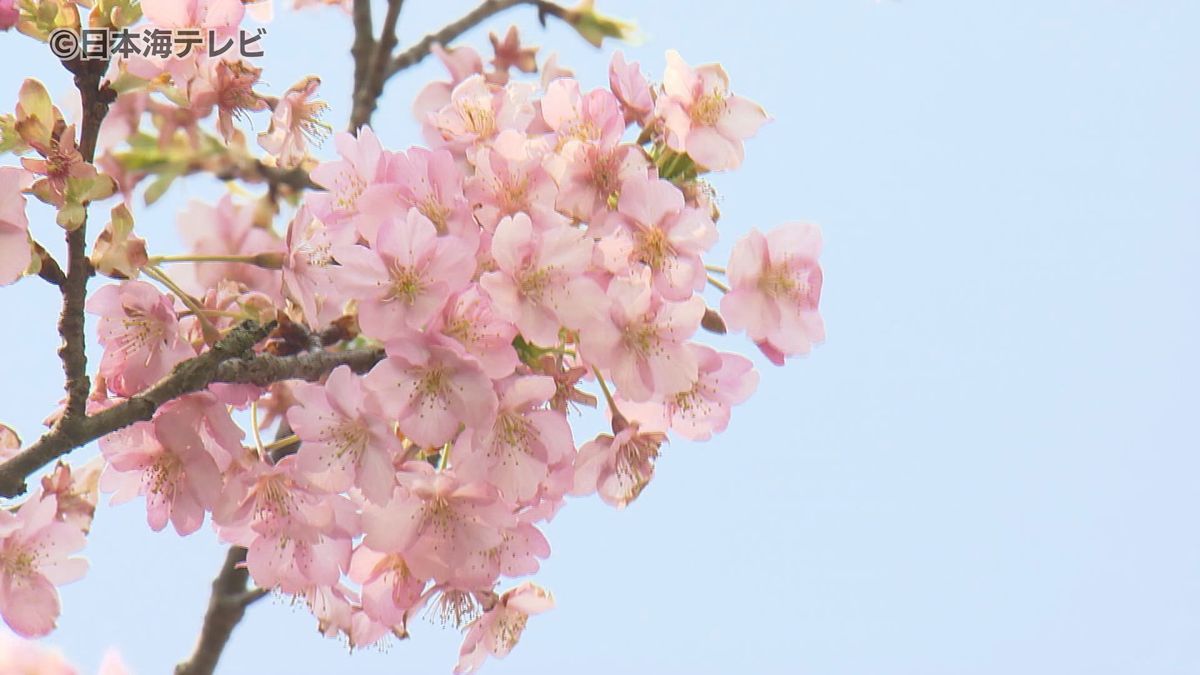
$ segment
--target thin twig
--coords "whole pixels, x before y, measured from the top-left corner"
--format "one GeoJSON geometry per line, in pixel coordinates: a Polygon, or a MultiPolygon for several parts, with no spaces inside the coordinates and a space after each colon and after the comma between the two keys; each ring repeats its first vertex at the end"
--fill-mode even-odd
{"type": "Polygon", "coordinates": [[[439,30],[427,35],[393,59],[386,72],[387,77],[416,64],[429,55],[434,44],[448,45],[452,41],[492,16],[510,8],[520,5],[537,6],[540,18],[548,15],[563,19],[569,10],[559,5],[545,0],[486,0],[459,19],[448,24],[439,30]]]}

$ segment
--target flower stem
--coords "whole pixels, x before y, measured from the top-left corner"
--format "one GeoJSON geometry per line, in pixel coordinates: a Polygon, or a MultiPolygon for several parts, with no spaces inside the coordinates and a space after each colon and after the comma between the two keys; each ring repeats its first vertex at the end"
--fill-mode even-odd
{"type": "Polygon", "coordinates": [[[593,372],[596,377],[607,403],[612,411],[616,414],[617,410],[615,402],[608,385],[598,368],[593,367],[593,372]]]}
{"type": "Polygon", "coordinates": [[[280,269],[283,260],[279,253],[264,253],[253,255],[241,255],[229,254],[225,255],[189,254],[154,256],[149,259],[149,265],[157,265],[167,263],[240,263],[258,266],[268,269],[280,269]]]}
{"type": "Polygon", "coordinates": [[[731,290],[729,286],[710,275],[707,275],[707,282],[720,290],[724,293],[729,293],[731,290]]]}
{"type": "Polygon", "coordinates": [[[147,275],[165,286],[179,297],[180,301],[193,312],[200,324],[202,333],[206,342],[214,345],[220,338],[220,334],[205,315],[205,309],[201,307],[198,301],[180,288],[177,284],[158,268],[153,266],[147,266],[142,270],[147,275]]]}
{"type": "Polygon", "coordinates": [[[262,447],[264,452],[269,453],[277,449],[289,446],[300,441],[300,439],[295,434],[291,434],[278,439],[262,447]]]}

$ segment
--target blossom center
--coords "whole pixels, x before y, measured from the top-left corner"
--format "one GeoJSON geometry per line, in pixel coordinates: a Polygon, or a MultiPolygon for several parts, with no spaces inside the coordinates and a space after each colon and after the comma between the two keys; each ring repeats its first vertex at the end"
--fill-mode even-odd
{"type": "Polygon", "coordinates": [[[725,95],[718,91],[712,91],[700,97],[691,109],[691,118],[697,124],[705,126],[713,126],[722,116],[727,106],[727,100],[725,95]]]}

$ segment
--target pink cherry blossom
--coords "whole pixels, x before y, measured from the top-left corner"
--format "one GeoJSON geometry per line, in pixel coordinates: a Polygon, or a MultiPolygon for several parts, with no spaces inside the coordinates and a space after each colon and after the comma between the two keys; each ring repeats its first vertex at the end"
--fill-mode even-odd
{"type": "MultiPolygon", "coordinates": [[[[78,671],[67,661],[60,651],[37,641],[21,639],[7,632],[0,632],[0,673],[8,673],[14,675],[78,675],[78,671]]],[[[0,0],[1,7],[4,0],[0,0]]]]}
{"type": "Polygon", "coordinates": [[[649,430],[643,431],[638,421],[628,422],[617,416],[614,420],[614,435],[602,434],[580,447],[575,466],[574,483],[571,493],[575,495],[585,495],[597,492],[606,503],[617,508],[623,508],[636,499],[652,478],[661,446],[666,440],[666,434],[660,431],[649,430]]]}
{"type": "Polygon", "coordinates": [[[13,283],[23,275],[31,262],[31,251],[28,234],[28,221],[25,213],[26,201],[21,191],[28,186],[29,174],[17,167],[0,167],[0,286],[13,283]]]}
{"type": "Polygon", "coordinates": [[[502,594],[494,607],[487,611],[468,626],[457,664],[454,671],[455,675],[465,675],[477,671],[487,657],[504,658],[518,642],[525,628],[529,616],[539,614],[554,608],[553,596],[543,589],[531,583],[525,583],[502,594]]]}
{"type": "Polygon", "coordinates": [[[221,405],[209,394],[197,394],[170,403],[162,408],[152,422],[140,422],[100,438],[100,450],[109,464],[100,479],[100,489],[113,493],[112,503],[123,503],[139,495],[146,496],[147,520],[152,530],[161,531],[169,521],[181,536],[197,531],[203,521],[205,512],[212,509],[221,495],[223,481],[221,471],[228,466],[231,436],[241,436],[221,405]]]}
{"type": "Polygon", "coordinates": [[[476,155],[476,175],[467,181],[465,192],[475,206],[475,216],[485,229],[493,230],[502,218],[520,213],[526,214],[535,222],[544,227],[551,225],[562,219],[553,210],[556,185],[542,164],[541,157],[533,152],[524,134],[511,130],[505,130],[499,134],[493,143],[476,155]]]}
{"type": "Polygon", "coordinates": [[[608,146],[614,145],[620,140],[625,128],[624,119],[617,99],[609,92],[598,88],[585,95],[581,94],[578,82],[572,79],[559,79],[550,83],[541,102],[541,112],[547,126],[557,134],[560,147],[569,142],[593,142],[608,146]]]}
{"type": "Polygon", "coordinates": [[[334,247],[333,254],[341,265],[337,276],[343,288],[359,299],[359,320],[364,333],[385,340],[408,329],[421,329],[440,312],[452,294],[465,288],[475,271],[473,251],[464,248],[459,240],[451,236],[439,237],[433,223],[416,209],[410,209],[405,220],[382,226],[371,250],[357,245],[334,247]]]}
{"type": "Polygon", "coordinates": [[[696,343],[686,345],[693,354],[698,366],[697,378],[691,388],[669,396],[640,404],[620,402],[620,410],[646,422],[653,422],[656,427],[667,428],[690,440],[703,441],[725,430],[729,421],[732,406],[742,403],[753,393],[758,381],[758,375],[749,359],[736,354],[718,352],[710,347],[696,343]]]}
{"type": "Polygon", "coordinates": [[[450,103],[453,90],[460,83],[472,75],[482,73],[483,69],[482,59],[476,50],[468,46],[452,47],[448,49],[437,43],[431,46],[431,51],[450,72],[451,81],[436,81],[428,83],[415,97],[413,105],[413,113],[418,121],[424,121],[430,113],[435,113],[450,103]]]}
{"type": "Polygon", "coordinates": [[[649,269],[643,268],[627,277],[618,277],[610,283],[608,291],[610,309],[607,316],[591,325],[581,333],[583,353],[589,361],[611,373],[620,393],[627,399],[637,402],[648,400],[656,394],[668,395],[687,390],[698,375],[695,357],[687,348],[686,341],[698,329],[705,310],[704,301],[696,295],[683,302],[667,302],[652,290],[649,269]]]}
{"type": "Polygon", "coordinates": [[[320,121],[328,106],[325,102],[312,99],[320,85],[320,79],[310,76],[295,85],[276,103],[268,131],[259,134],[258,141],[261,147],[276,158],[279,165],[285,167],[296,167],[307,157],[309,144],[318,145],[330,131],[330,126],[320,121]]]}
{"type": "Polygon", "coordinates": [[[530,503],[548,477],[551,466],[572,460],[574,445],[565,414],[542,407],[556,392],[554,379],[543,376],[524,376],[514,378],[502,384],[498,413],[490,429],[471,428],[459,436],[452,453],[454,468],[464,480],[487,480],[497,487],[502,497],[517,504],[530,503]]]}
{"type": "MultiPolygon", "coordinates": [[[[244,3],[240,0],[143,0],[141,7],[142,13],[152,27],[169,30],[186,29],[199,29],[200,34],[207,38],[210,30],[214,33],[216,40],[236,39],[235,29],[241,22],[245,12],[244,3]]],[[[175,85],[183,89],[198,73],[198,64],[206,57],[204,49],[194,49],[186,57],[180,57],[173,54],[167,58],[135,55],[124,60],[125,66],[131,73],[147,80],[153,79],[165,73],[170,75],[175,85]]]]}
{"type": "Polygon", "coordinates": [[[233,478],[213,515],[222,539],[248,548],[247,567],[256,583],[263,587],[279,587],[283,592],[293,594],[318,586],[334,585],[350,564],[351,534],[358,529],[357,515],[348,499],[313,489],[297,470],[297,458],[293,455],[284,458],[272,466],[258,461],[233,478]]]}
{"type": "Polygon", "coordinates": [[[387,344],[387,357],[373,368],[367,376],[367,385],[376,392],[384,411],[389,417],[397,420],[400,432],[407,438],[424,447],[436,447],[452,440],[460,424],[475,427],[489,427],[499,405],[491,381],[474,359],[468,358],[447,338],[430,335],[414,336],[393,340],[387,344]]]}
{"type": "Polygon", "coordinates": [[[552,346],[558,343],[560,327],[577,328],[593,318],[605,305],[603,292],[597,283],[585,274],[590,267],[593,245],[584,232],[564,225],[536,231],[528,215],[520,213],[499,222],[492,244],[492,254],[498,269],[483,275],[479,282],[502,314],[512,318],[525,339],[539,345],[552,346]]]}
{"type": "Polygon", "coordinates": [[[737,169],[744,158],[744,140],[754,135],[760,126],[768,120],[766,113],[755,103],[730,93],[728,76],[719,64],[710,64],[691,68],[675,50],[667,51],[667,66],[663,84],[664,93],[658,98],[656,113],[665,122],[666,140],[669,147],[677,152],[685,152],[702,167],[716,171],[737,169]]]}
{"type": "Polygon", "coordinates": [[[408,566],[403,555],[396,553],[381,553],[361,544],[353,553],[348,576],[362,587],[362,608],[370,618],[390,626],[404,626],[409,612],[421,604],[427,581],[414,575],[408,566]]]}
{"type": "Polygon", "coordinates": [[[448,302],[440,322],[431,327],[458,342],[465,352],[476,359],[489,378],[498,379],[513,373],[520,362],[512,343],[517,333],[516,327],[497,312],[490,298],[482,292],[477,284],[473,284],[448,302]]]}
{"type": "Polygon", "coordinates": [[[41,637],[53,630],[60,611],[59,597],[55,587],[81,578],[87,570],[87,561],[69,556],[85,547],[85,537],[79,529],[58,519],[56,498],[37,491],[14,512],[0,509],[0,616],[18,634],[27,637],[41,637]]]}
{"type": "Polygon", "coordinates": [[[426,117],[427,133],[431,141],[439,141],[456,154],[463,155],[477,144],[490,140],[503,130],[525,131],[533,120],[535,112],[529,100],[532,92],[531,86],[523,83],[511,83],[501,88],[494,89],[479,75],[472,75],[454,87],[449,103],[436,113],[431,113],[426,117]]]}
{"type": "MultiPolygon", "coordinates": [[[[178,216],[178,230],[187,248],[192,254],[202,256],[255,256],[263,254],[282,254],[285,247],[279,236],[270,230],[255,224],[255,207],[249,204],[236,204],[227,193],[213,206],[198,200],[192,200],[178,216]]],[[[181,276],[180,281],[192,294],[199,294],[225,280],[243,283],[248,289],[264,293],[273,298],[279,298],[280,277],[278,272],[256,265],[239,262],[205,262],[188,265],[191,278],[181,276]]]]}
{"type": "Polygon", "coordinates": [[[612,146],[590,143],[574,145],[571,160],[565,164],[559,177],[559,189],[556,206],[560,211],[578,220],[597,225],[614,206],[614,198],[618,196],[622,184],[630,180],[645,179],[648,175],[649,163],[642,148],[629,144],[612,146]]]}
{"type": "Polygon", "coordinates": [[[611,90],[621,104],[626,123],[645,123],[653,111],[654,101],[648,83],[637,62],[627,63],[622,52],[618,51],[613,54],[609,70],[609,81],[611,90]]]}
{"type": "Polygon", "coordinates": [[[57,501],[58,517],[85,534],[89,533],[99,495],[98,483],[104,464],[103,457],[96,457],[75,469],[61,460],[56,464],[52,472],[42,476],[41,487],[44,494],[54,497],[57,501]]]}
{"type": "Polygon", "coordinates": [[[320,163],[311,173],[312,180],[326,189],[306,194],[306,202],[316,218],[333,228],[345,222],[355,222],[360,214],[359,199],[370,186],[383,180],[386,163],[380,142],[369,126],[360,129],[357,136],[347,133],[339,133],[333,138],[341,160],[320,163]]]}
{"type": "Polygon", "coordinates": [[[214,106],[218,112],[217,129],[227,144],[239,136],[234,123],[236,119],[246,119],[250,112],[263,111],[269,107],[266,99],[255,92],[252,87],[259,81],[261,70],[242,61],[209,60],[202,63],[198,69],[196,78],[192,80],[188,88],[188,99],[192,109],[199,118],[207,117],[214,106]]]}
{"type": "Polygon", "coordinates": [[[101,287],[87,300],[87,311],[100,316],[98,331],[101,345],[105,348],[100,364],[100,373],[114,392],[123,396],[130,396],[146,388],[168,373],[175,364],[195,355],[195,351],[181,333],[171,299],[149,284],[141,281],[126,281],[101,287]]]}
{"type": "Polygon", "coordinates": [[[479,232],[464,193],[464,176],[453,155],[446,149],[432,151],[414,146],[405,153],[385,153],[385,170],[381,180],[369,186],[359,202],[361,217],[357,220],[359,232],[368,240],[375,240],[380,224],[392,214],[415,208],[435,225],[439,234],[451,234],[460,238],[466,249],[474,251],[473,243],[478,241],[479,232]]]}
{"type": "Polygon", "coordinates": [[[705,287],[707,274],[701,257],[717,240],[717,230],[709,215],[701,209],[686,207],[683,193],[667,180],[635,178],[622,184],[618,209],[627,227],[603,240],[601,247],[615,273],[627,268],[631,263],[646,265],[651,271],[655,290],[667,300],[684,301],[705,287]]]}
{"type": "Polygon", "coordinates": [[[809,353],[812,344],[824,341],[824,325],[818,310],[822,281],[822,271],[817,261],[821,247],[820,230],[814,224],[790,223],[764,235],[754,229],[735,245],[728,268],[728,276],[732,290],[721,299],[721,311],[730,329],[745,331],[775,363],[782,364],[784,356],[809,353]]]}
{"type": "Polygon", "coordinates": [[[343,492],[353,485],[359,487],[368,500],[381,504],[391,496],[393,482],[392,452],[397,442],[386,421],[378,409],[374,394],[364,389],[361,380],[346,366],[341,366],[331,373],[324,385],[304,385],[293,388],[293,393],[299,404],[288,411],[288,423],[302,442],[298,455],[298,467],[317,486],[330,492],[343,492]]]}
{"type": "Polygon", "coordinates": [[[0,30],[6,31],[15,26],[19,19],[19,13],[15,5],[15,0],[0,0],[0,30]]]}
{"type": "Polygon", "coordinates": [[[504,542],[504,531],[516,526],[517,521],[509,505],[499,499],[495,488],[484,482],[463,482],[452,471],[435,472],[426,463],[409,463],[398,476],[400,484],[389,502],[382,507],[366,506],[363,516],[364,543],[374,550],[387,553],[403,553],[411,572],[419,578],[429,578],[443,583],[470,586],[490,583],[499,572],[498,561],[489,552],[504,542]]]}
{"type": "Polygon", "coordinates": [[[282,269],[282,277],[284,294],[299,305],[309,326],[320,329],[343,314],[344,294],[335,283],[333,247],[353,244],[355,233],[350,227],[330,228],[312,216],[312,212],[305,206],[301,207],[289,223],[286,238],[286,256],[282,269]]]}
{"type": "MultiPolygon", "coordinates": [[[[370,646],[378,641],[388,633],[389,627],[370,618],[358,603],[357,594],[342,584],[334,585],[318,585],[305,590],[303,596],[311,612],[318,619],[318,631],[326,637],[341,637],[351,649],[370,646]]],[[[407,637],[403,632],[399,632],[398,637],[407,637]]]]}

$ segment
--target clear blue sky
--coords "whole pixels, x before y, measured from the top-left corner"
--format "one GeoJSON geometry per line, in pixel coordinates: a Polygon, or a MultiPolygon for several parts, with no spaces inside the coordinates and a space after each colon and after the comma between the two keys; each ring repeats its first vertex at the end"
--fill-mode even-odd
{"type": "MultiPolygon", "coordinates": [[[[660,74],[666,48],[678,48],[690,62],[723,61],[738,92],[759,100],[776,119],[750,142],[743,171],[715,179],[724,199],[720,257],[744,230],[805,218],[825,228],[827,345],[782,370],[766,364],[758,397],[735,413],[730,431],[707,444],[673,443],[657,477],[635,506],[618,513],[593,500],[571,503],[549,529],[554,552],[539,578],[557,594],[558,609],[531,621],[522,643],[507,660],[486,665],[488,673],[899,674],[1159,674],[1200,672],[1200,440],[1197,435],[1200,319],[1200,88],[1198,83],[1200,3],[1147,0],[719,2],[599,0],[601,8],[638,19],[649,39],[625,52],[660,74]]],[[[207,531],[187,539],[148,531],[140,503],[100,511],[89,548],[91,575],[65,589],[62,628],[49,639],[90,670],[108,645],[118,645],[139,675],[162,673],[190,650],[222,552],[207,531]]],[[[411,642],[355,655],[316,635],[308,612],[276,600],[253,607],[228,649],[221,673],[447,673],[457,654],[458,635],[419,622],[411,642]]],[[[1,290],[0,418],[31,435],[60,393],[52,289],[34,280],[1,290]]],[[[320,73],[339,128],[348,114],[350,22],[334,12],[320,11],[277,20],[266,38],[265,78],[278,90],[310,72],[320,73]]],[[[35,74],[63,93],[70,83],[46,53],[8,35],[0,37],[0,106],[11,108],[21,78],[35,74]]],[[[391,82],[376,119],[393,148],[418,141],[407,109],[415,88],[441,70],[432,62],[391,82]]],[[[607,56],[584,47],[564,26],[527,36],[561,54],[586,83],[601,84],[607,56]]],[[[461,13],[471,2],[408,1],[402,21],[403,42],[461,13]]],[[[179,194],[144,218],[152,245],[171,247],[179,194]]],[[[532,12],[516,10],[491,26],[533,26],[532,12]]],[[[185,189],[191,196],[212,196],[212,184],[197,181],[185,189]]],[[[33,226],[42,240],[54,229],[44,220],[33,226]]],[[[482,47],[486,30],[468,37],[482,47]]]]}

